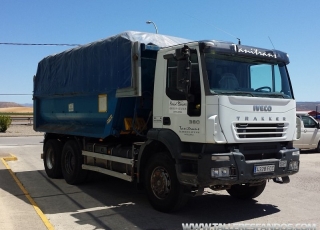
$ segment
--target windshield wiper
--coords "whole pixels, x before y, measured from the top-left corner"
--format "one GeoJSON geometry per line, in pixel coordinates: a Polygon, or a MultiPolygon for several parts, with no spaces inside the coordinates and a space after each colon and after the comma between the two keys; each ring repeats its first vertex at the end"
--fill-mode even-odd
{"type": "Polygon", "coordinates": [[[257,96],[266,97],[281,98],[285,98],[285,95],[280,93],[258,93],[256,94],[257,96]]]}
{"type": "Polygon", "coordinates": [[[228,95],[238,95],[243,96],[260,97],[265,97],[282,98],[286,98],[284,94],[280,93],[267,93],[255,92],[237,91],[214,91],[213,93],[221,95],[221,94],[228,95]]]}
{"type": "Polygon", "coordinates": [[[236,95],[249,96],[254,97],[254,96],[253,94],[249,92],[239,91],[234,91],[230,92],[223,91],[221,92],[217,92],[220,94],[236,95]]]}

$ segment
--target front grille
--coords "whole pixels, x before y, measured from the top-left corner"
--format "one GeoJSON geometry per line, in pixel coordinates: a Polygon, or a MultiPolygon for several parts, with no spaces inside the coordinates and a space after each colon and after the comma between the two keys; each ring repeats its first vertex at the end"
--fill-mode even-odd
{"type": "Polygon", "coordinates": [[[233,126],[237,137],[242,139],[247,138],[268,138],[283,137],[286,135],[287,129],[288,128],[286,123],[234,123],[233,126]]]}

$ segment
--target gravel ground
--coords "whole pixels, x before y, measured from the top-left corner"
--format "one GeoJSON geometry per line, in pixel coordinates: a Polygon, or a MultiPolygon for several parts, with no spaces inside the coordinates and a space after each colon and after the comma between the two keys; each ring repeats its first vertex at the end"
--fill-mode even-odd
{"type": "Polygon", "coordinates": [[[33,125],[27,124],[25,125],[11,124],[7,130],[5,131],[7,132],[0,132],[0,137],[7,137],[24,136],[41,136],[45,134],[41,132],[37,132],[33,130],[33,125]]]}

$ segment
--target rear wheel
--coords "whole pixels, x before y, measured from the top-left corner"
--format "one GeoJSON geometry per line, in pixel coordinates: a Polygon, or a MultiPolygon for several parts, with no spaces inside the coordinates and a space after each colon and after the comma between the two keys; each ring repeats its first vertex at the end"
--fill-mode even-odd
{"type": "Polygon", "coordinates": [[[265,180],[262,184],[255,186],[249,186],[249,184],[244,184],[234,185],[229,189],[227,189],[227,192],[233,197],[240,199],[252,199],[258,197],[264,190],[266,185],[266,181],[265,180]]]}
{"type": "Polygon", "coordinates": [[[44,163],[44,167],[47,175],[51,178],[62,178],[61,161],[62,143],[57,140],[53,139],[51,139],[45,142],[43,158],[44,163]]]}
{"type": "Polygon", "coordinates": [[[81,150],[78,144],[75,140],[69,140],[64,146],[62,152],[61,162],[62,168],[62,173],[64,178],[68,184],[78,184],[82,183],[86,179],[87,171],[82,169],[83,157],[81,153],[81,150]]]}
{"type": "Polygon", "coordinates": [[[176,210],[182,207],[188,200],[188,198],[184,192],[184,187],[179,182],[177,178],[174,164],[173,160],[165,153],[159,153],[154,156],[148,161],[145,176],[145,181],[147,193],[149,201],[154,208],[159,211],[164,212],[168,212],[176,210]]]}

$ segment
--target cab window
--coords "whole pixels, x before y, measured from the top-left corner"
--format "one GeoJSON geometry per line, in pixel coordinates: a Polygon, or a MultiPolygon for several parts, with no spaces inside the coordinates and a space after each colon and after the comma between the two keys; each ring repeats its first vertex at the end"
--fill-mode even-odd
{"type": "Polygon", "coordinates": [[[307,116],[302,116],[301,118],[304,124],[304,127],[307,128],[316,128],[317,126],[316,122],[314,120],[307,116]]]}
{"type": "MultiPolygon", "coordinates": [[[[191,80],[190,84],[189,93],[193,96],[193,100],[188,102],[188,109],[187,114],[190,116],[200,116],[201,114],[200,103],[201,105],[201,88],[200,83],[199,64],[198,62],[197,51],[192,52],[190,57],[191,63],[191,80]]],[[[183,89],[180,88],[181,84],[179,84],[178,79],[178,61],[173,57],[168,59],[167,60],[167,66],[166,89],[166,95],[172,100],[186,100],[186,94],[183,89]]]]}

